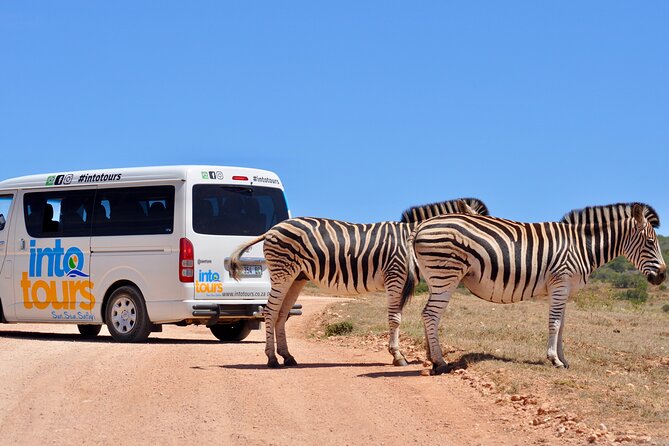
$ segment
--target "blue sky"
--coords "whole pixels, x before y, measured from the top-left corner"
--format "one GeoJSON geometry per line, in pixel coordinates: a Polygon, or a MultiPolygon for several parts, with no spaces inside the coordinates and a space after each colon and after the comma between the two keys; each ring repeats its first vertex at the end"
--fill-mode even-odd
{"type": "Polygon", "coordinates": [[[626,201],[641,201],[652,205],[667,222],[658,232],[669,235],[669,2],[660,1],[631,2],[392,2],[176,2],[29,1],[0,3],[0,178],[45,172],[95,168],[173,164],[214,164],[259,167],[275,171],[283,178],[292,214],[328,217],[357,222],[395,220],[407,206],[464,196],[484,199],[493,215],[523,221],[556,220],[572,208],[626,201]]]}

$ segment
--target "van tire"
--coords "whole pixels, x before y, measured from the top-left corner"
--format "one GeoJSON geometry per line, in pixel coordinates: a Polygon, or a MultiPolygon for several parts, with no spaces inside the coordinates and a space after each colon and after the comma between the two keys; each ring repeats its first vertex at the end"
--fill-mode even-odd
{"type": "Polygon", "coordinates": [[[87,325],[81,324],[77,326],[80,334],[85,338],[94,338],[100,333],[102,326],[100,325],[87,325]]]}
{"type": "Polygon", "coordinates": [[[209,327],[213,335],[222,342],[239,342],[246,338],[251,333],[251,324],[247,321],[236,321],[236,322],[224,324],[217,324],[209,327]]]}
{"type": "Polygon", "coordinates": [[[106,324],[113,339],[118,342],[144,342],[148,337],[151,331],[151,324],[148,318],[147,312],[143,297],[137,288],[133,286],[122,286],[115,290],[110,296],[105,310],[106,319],[106,324]]]}

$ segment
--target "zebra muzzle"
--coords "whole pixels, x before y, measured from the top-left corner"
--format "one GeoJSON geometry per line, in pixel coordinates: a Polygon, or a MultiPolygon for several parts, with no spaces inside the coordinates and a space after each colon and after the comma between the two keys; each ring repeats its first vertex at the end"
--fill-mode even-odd
{"type": "Polygon", "coordinates": [[[660,269],[659,269],[657,273],[650,273],[647,277],[648,280],[651,284],[656,285],[660,285],[666,278],[666,266],[660,269]]]}

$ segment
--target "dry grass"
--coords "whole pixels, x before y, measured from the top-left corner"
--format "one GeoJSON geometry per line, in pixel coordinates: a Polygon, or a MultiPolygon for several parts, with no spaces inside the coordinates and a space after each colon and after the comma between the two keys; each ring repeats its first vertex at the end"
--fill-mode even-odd
{"type": "MultiPolygon", "coordinates": [[[[466,292],[456,292],[442,320],[440,337],[447,360],[466,362],[469,370],[495,383],[496,393],[538,395],[542,400],[577,413],[588,425],[597,426],[602,423],[621,432],[641,432],[654,438],[669,439],[669,312],[662,309],[669,301],[669,293],[653,289],[649,302],[639,305],[617,299],[613,290],[601,284],[587,286],[568,306],[565,333],[565,354],[570,363],[568,370],[553,369],[545,358],[547,337],[548,300],[544,299],[510,305],[496,305],[479,299],[466,292]]],[[[384,348],[387,341],[386,300],[384,294],[365,295],[351,302],[334,304],[324,315],[323,325],[350,320],[354,329],[346,339],[353,343],[364,339],[367,346],[371,337],[376,340],[375,349],[384,348]]],[[[424,358],[424,337],[420,312],[428,296],[416,296],[406,309],[401,329],[403,350],[415,351],[420,359],[424,358]]]]}

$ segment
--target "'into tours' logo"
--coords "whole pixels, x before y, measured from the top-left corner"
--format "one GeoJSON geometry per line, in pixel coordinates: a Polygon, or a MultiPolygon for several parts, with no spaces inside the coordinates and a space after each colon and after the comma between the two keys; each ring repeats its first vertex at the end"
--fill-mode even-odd
{"type": "MultiPolygon", "coordinates": [[[[85,257],[81,249],[74,247],[64,248],[60,239],[55,239],[53,247],[36,248],[35,240],[30,240],[29,270],[23,272],[20,284],[22,291],[24,308],[44,310],[50,307],[55,310],[72,310],[79,309],[91,312],[95,304],[95,299],[92,293],[93,284],[89,280],[89,275],[84,272],[85,257]]],[[[92,319],[92,315],[86,314],[79,314],[80,319],[92,319]]]]}

